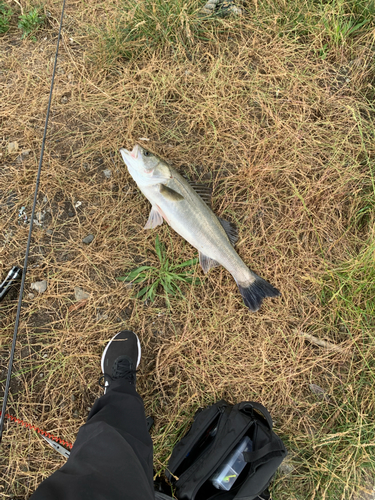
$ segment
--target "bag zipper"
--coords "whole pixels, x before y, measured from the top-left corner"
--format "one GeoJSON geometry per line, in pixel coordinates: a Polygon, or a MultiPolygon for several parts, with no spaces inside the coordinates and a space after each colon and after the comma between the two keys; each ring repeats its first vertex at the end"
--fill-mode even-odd
{"type": "MultiPolygon", "coordinates": [[[[204,433],[206,430],[218,416],[218,412],[220,414],[224,413],[225,407],[226,406],[220,406],[214,414],[206,425],[205,429],[199,434],[190,446],[190,451],[194,447],[201,438],[204,433]]],[[[176,471],[181,464],[187,457],[187,454],[180,459],[180,460],[174,468],[174,472],[176,471]]],[[[180,475],[183,476],[184,472],[180,475]]]]}
{"type": "MultiPolygon", "coordinates": [[[[197,493],[197,492],[204,483],[206,481],[209,479],[219,466],[221,461],[224,459],[222,457],[215,465],[206,476],[204,480],[203,478],[193,491],[192,493],[192,497],[194,500],[197,493]]],[[[235,447],[243,437],[246,433],[250,426],[253,425],[254,421],[252,419],[247,425],[241,434],[235,441],[231,449],[227,452],[226,456],[228,456],[235,447]]],[[[224,458],[225,461],[225,456],[224,458]]]]}

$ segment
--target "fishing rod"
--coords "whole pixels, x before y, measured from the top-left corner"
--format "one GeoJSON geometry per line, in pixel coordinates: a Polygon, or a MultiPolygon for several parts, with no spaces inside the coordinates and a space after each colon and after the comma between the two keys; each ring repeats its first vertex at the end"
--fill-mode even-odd
{"type": "MultiPolygon", "coordinates": [[[[52,98],[56,70],[64,13],[66,0],[63,0],[60,22],[53,69],[48,103],[41,149],[34,194],[34,198],[31,217],[26,250],[18,302],[13,338],[9,361],[5,388],[0,419],[0,443],[1,445],[6,415],[6,410],[8,398],[15,352],[16,343],[19,325],[23,294],[24,290],[30,249],[34,218],[35,214],[38,195],[41,173],[45,147],[46,138],[52,98]]],[[[5,283],[4,287],[8,287],[8,283],[5,283]]],[[[9,283],[9,274],[6,279],[9,283]]],[[[13,274],[10,278],[14,277],[13,274]]]]}

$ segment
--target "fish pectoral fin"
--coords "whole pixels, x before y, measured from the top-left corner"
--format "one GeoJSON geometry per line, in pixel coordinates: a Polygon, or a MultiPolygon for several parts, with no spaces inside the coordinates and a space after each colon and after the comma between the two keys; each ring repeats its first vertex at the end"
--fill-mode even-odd
{"type": "Polygon", "coordinates": [[[163,184],[159,184],[159,191],[163,196],[166,199],[170,201],[180,201],[184,199],[184,198],[181,194],[174,190],[163,184]]]}
{"type": "Polygon", "coordinates": [[[152,207],[152,208],[150,212],[148,220],[145,226],[144,225],[144,229],[151,229],[163,224],[163,218],[157,209],[158,208],[152,207]]]}
{"type": "Polygon", "coordinates": [[[219,221],[220,222],[230,241],[233,246],[235,245],[239,238],[238,233],[238,229],[235,224],[226,220],[222,219],[218,217],[219,221]]]}
{"type": "Polygon", "coordinates": [[[211,268],[219,266],[220,264],[216,261],[207,256],[200,252],[199,253],[199,261],[204,273],[207,273],[211,268]]]}

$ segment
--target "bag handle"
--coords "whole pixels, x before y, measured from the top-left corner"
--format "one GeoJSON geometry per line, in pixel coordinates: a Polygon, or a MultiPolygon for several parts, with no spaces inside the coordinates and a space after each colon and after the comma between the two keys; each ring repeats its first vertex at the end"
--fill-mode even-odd
{"type": "Polygon", "coordinates": [[[282,444],[273,441],[258,450],[250,452],[243,452],[243,455],[244,459],[247,463],[251,463],[256,461],[273,452],[284,452],[284,448],[282,444]]]}
{"type": "Polygon", "coordinates": [[[273,427],[273,423],[271,415],[265,407],[259,403],[255,402],[241,402],[239,406],[239,410],[242,411],[247,411],[250,406],[251,410],[255,409],[259,411],[263,416],[266,420],[271,430],[273,427]]]}

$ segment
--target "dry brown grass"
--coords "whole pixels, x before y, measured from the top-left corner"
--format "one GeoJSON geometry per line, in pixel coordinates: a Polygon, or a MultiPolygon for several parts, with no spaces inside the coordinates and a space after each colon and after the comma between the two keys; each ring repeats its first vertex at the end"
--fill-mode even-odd
{"type": "MultiPolygon", "coordinates": [[[[233,33],[192,44],[189,59],[161,50],[136,62],[121,61],[107,66],[102,42],[87,29],[115,9],[111,4],[68,2],[37,211],[48,210],[42,229],[35,227],[8,411],[72,442],[96,397],[102,394],[97,384],[103,345],[121,328],[133,328],[141,338],[143,353],[138,385],[148,413],[154,415],[155,468],[158,474],[165,468],[172,447],[197,407],[224,397],[230,401],[256,400],[268,407],[276,422],[276,429],[291,450],[292,475],[278,477],[274,489],[275,498],[348,498],[363,480],[361,467],[348,450],[337,448],[337,462],[330,455],[340,419],[345,417],[344,407],[348,400],[357,402],[356,413],[363,417],[373,411],[374,399],[350,394],[350,387],[360,375],[363,357],[370,363],[373,351],[358,351],[369,337],[357,321],[341,323],[331,304],[322,303],[323,278],[339,264],[358,254],[370,236],[367,224],[357,225],[358,215],[372,189],[367,159],[374,156],[372,111],[365,96],[374,80],[369,39],[363,37],[351,50],[339,48],[324,61],[314,54],[310,45],[279,37],[276,23],[265,33],[250,17],[233,23],[233,33]],[[143,136],[150,139],[149,146],[189,175],[213,184],[215,213],[237,222],[241,231],[237,249],[244,262],[282,291],[282,300],[266,301],[257,315],[247,312],[232,279],[222,267],[211,271],[200,286],[185,290],[185,300],[174,299],[168,311],[162,297],[149,307],[134,299],[133,292],[115,278],[147,261],[157,262],[153,251],[156,232],[176,259],[188,260],[195,251],[165,225],[155,231],[142,231],[150,206],[136,188],[118,154],[119,147],[130,147],[143,136]],[[326,351],[297,336],[301,330],[342,346],[344,353],[326,351]],[[86,307],[69,313],[76,285],[92,293],[86,307]],[[30,282],[48,279],[48,291],[32,300],[27,299],[30,282]],[[320,400],[310,392],[309,383],[320,385],[333,397],[329,402],[320,400]],[[91,232],[96,239],[87,247],[81,239],[91,232]],[[103,169],[112,169],[112,179],[104,179],[103,169]],[[345,487],[336,494],[338,476],[345,487]],[[108,314],[108,319],[98,319],[98,314],[108,314]]],[[[30,212],[49,88],[59,6],[48,2],[53,18],[36,43],[23,40],[14,29],[0,39],[1,138],[0,205],[12,191],[18,197],[14,208],[2,208],[0,223],[0,275],[16,263],[22,264],[28,229],[18,222],[18,211],[23,205],[30,212]],[[6,153],[9,140],[32,152],[22,163],[6,153]]],[[[40,481],[63,463],[35,434],[9,424],[3,442],[3,498],[27,498],[40,481]]],[[[15,300],[0,304],[2,379],[5,373],[16,308],[15,300]]]]}

